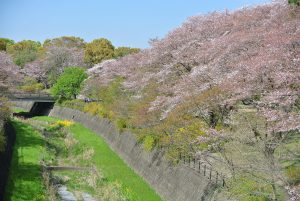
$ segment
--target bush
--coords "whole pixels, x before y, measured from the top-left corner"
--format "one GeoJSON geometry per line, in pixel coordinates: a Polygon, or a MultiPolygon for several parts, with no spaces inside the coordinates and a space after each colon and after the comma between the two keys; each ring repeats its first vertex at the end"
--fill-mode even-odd
{"type": "MultiPolygon", "coordinates": [[[[267,182],[261,182],[261,180],[256,180],[255,181],[256,177],[252,175],[248,175],[247,173],[243,173],[240,177],[238,175],[236,179],[228,180],[227,184],[228,186],[228,193],[229,193],[231,197],[232,195],[238,199],[236,200],[247,201],[271,201],[274,193],[271,184],[267,182]]],[[[280,200],[285,200],[284,197],[285,196],[283,190],[277,187],[277,199],[280,200]]]]}
{"type": "Polygon", "coordinates": [[[127,123],[126,119],[122,118],[117,118],[117,120],[115,122],[116,127],[118,128],[120,132],[123,132],[126,127],[127,129],[127,123]]]}
{"type": "Polygon", "coordinates": [[[93,102],[94,103],[89,103],[85,105],[83,111],[89,113],[93,115],[97,115],[103,113],[104,108],[103,107],[103,106],[97,103],[93,102]]]}
{"type": "Polygon", "coordinates": [[[291,4],[295,5],[300,6],[300,0],[288,0],[288,3],[291,4]]]}
{"type": "Polygon", "coordinates": [[[112,116],[112,112],[108,111],[99,103],[93,102],[94,103],[89,103],[84,106],[83,111],[89,113],[93,115],[97,115],[104,118],[112,119],[113,115],[112,116]]]}
{"type": "Polygon", "coordinates": [[[75,123],[73,121],[65,120],[59,120],[61,121],[57,121],[56,124],[63,127],[68,127],[73,125],[75,123]]]}
{"type": "Polygon", "coordinates": [[[4,123],[4,122],[10,118],[10,113],[11,113],[10,109],[9,105],[10,106],[7,99],[0,96],[0,152],[4,151],[5,147],[6,139],[4,133],[4,129],[3,131],[2,127],[4,123]]]}
{"type": "Polygon", "coordinates": [[[73,100],[66,100],[59,104],[62,106],[67,107],[74,109],[81,110],[79,111],[84,111],[85,104],[86,103],[81,100],[77,99],[73,100]]]}
{"type": "Polygon", "coordinates": [[[296,108],[300,110],[300,97],[298,97],[295,102],[295,104],[296,108]]]}
{"type": "Polygon", "coordinates": [[[38,83],[34,78],[27,77],[26,76],[24,85],[20,87],[20,89],[26,92],[31,92],[31,93],[40,91],[44,89],[44,85],[42,83],[38,83]]]}
{"type": "Polygon", "coordinates": [[[42,83],[38,83],[33,85],[27,86],[21,86],[21,90],[27,92],[36,92],[40,91],[44,89],[44,85],[42,83]]]}
{"type": "Polygon", "coordinates": [[[153,136],[149,135],[148,135],[144,138],[143,145],[144,149],[148,151],[152,151],[155,146],[156,142],[155,144],[155,138],[153,136]]]}
{"type": "Polygon", "coordinates": [[[4,132],[2,129],[0,132],[0,153],[4,151],[6,142],[6,138],[5,137],[4,132]]]}
{"type": "Polygon", "coordinates": [[[120,98],[121,98],[122,94],[122,90],[121,87],[123,82],[123,78],[119,77],[117,77],[107,86],[100,87],[100,88],[98,92],[99,99],[101,99],[103,104],[107,106],[111,105],[120,98]]]}
{"type": "Polygon", "coordinates": [[[289,183],[294,185],[299,183],[300,181],[300,165],[294,165],[292,166],[291,166],[286,169],[286,173],[289,183]]]}
{"type": "Polygon", "coordinates": [[[5,121],[6,120],[10,118],[11,111],[10,108],[10,104],[7,98],[1,97],[0,95],[0,123],[5,121]]]}

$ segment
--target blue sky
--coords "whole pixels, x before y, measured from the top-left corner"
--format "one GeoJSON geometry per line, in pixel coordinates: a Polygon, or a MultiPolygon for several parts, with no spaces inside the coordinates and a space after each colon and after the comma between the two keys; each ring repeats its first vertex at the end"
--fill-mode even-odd
{"type": "Polygon", "coordinates": [[[211,0],[207,1],[203,0],[136,0],[0,0],[0,37],[7,37],[19,41],[25,39],[37,40],[41,42],[48,38],[52,38],[67,35],[77,36],[82,38],[89,42],[94,39],[104,37],[110,39],[115,46],[127,46],[144,48],[148,46],[148,42],[150,38],[161,38],[173,29],[181,25],[188,17],[199,14],[203,14],[217,10],[234,10],[247,5],[255,5],[270,1],[266,0],[211,0]]]}

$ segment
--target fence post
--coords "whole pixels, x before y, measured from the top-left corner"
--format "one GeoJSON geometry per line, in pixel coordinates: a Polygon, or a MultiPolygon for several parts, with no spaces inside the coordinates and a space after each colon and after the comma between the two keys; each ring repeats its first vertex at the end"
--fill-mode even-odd
{"type": "Polygon", "coordinates": [[[220,173],[216,172],[217,173],[216,176],[216,184],[218,184],[218,174],[220,173]]]}
{"type": "Polygon", "coordinates": [[[184,165],[185,163],[185,156],[184,154],[183,159],[184,165]]]}
{"type": "Polygon", "coordinates": [[[188,157],[189,167],[190,165],[190,154],[188,157]]]}
{"type": "Polygon", "coordinates": [[[223,183],[222,186],[225,187],[225,179],[224,178],[222,179],[223,183]]]}
{"type": "Polygon", "coordinates": [[[209,178],[211,181],[212,172],[212,168],[210,166],[210,171],[209,178]]]}
{"type": "Polygon", "coordinates": [[[198,166],[199,164],[199,172],[200,174],[201,167],[201,163],[200,160],[198,166]]]}
{"type": "Polygon", "coordinates": [[[206,165],[204,165],[204,177],[206,174],[206,165]]]}
{"type": "Polygon", "coordinates": [[[196,160],[194,156],[194,170],[196,166],[196,160]]]}

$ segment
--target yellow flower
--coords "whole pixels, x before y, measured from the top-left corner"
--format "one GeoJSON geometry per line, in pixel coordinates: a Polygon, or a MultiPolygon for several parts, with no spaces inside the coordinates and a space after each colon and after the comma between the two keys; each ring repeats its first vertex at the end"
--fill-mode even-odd
{"type": "Polygon", "coordinates": [[[57,123],[56,121],[57,125],[65,127],[67,127],[71,126],[75,123],[73,121],[63,120],[61,121],[57,121],[57,123]]]}

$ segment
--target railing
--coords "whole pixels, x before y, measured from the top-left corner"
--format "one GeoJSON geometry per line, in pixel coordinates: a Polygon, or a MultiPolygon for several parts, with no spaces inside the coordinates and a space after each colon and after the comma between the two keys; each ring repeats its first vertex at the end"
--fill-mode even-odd
{"type": "Polygon", "coordinates": [[[22,99],[39,99],[54,100],[54,99],[50,94],[44,93],[24,93],[16,92],[18,93],[11,92],[13,93],[4,93],[3,95],[9,98],[22,99]]]}
{"type": "Polygon", "coordinates": [[[184,155],[180,153],[179,156],[179,162],[191,168],[198,173],[201,174],[206,177],[212,182],[213,182],[217,185],[221,185],[222,187],[226,187],[225,176],[217,171],[212,169],[214,168],[213,167],[202,161],[194,156],[188,155],[184,155]]]}

